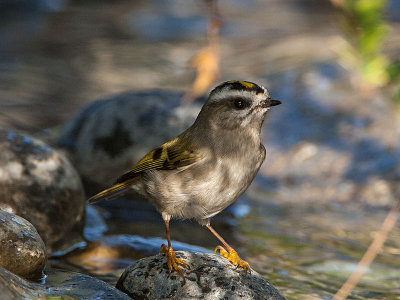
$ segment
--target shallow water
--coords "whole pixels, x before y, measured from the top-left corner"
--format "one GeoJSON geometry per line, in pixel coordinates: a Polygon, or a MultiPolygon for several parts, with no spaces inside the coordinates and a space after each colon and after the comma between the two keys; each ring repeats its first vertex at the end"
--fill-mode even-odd
{"type": "MultiPolygon", "coordinates": [[[[281,202],[271,194],[254,184],[243,198],[214,220],[215,227],[250,265],[273,284],[289,299],[330,299],[349,275],[366,249],[385,215],[386,211],[367,211],[355,206],[332,205],[321,207],[306,204],[290,205],[281,202]]],[[[61,258],[52,260],[52,265],[93,275],[111,284],[115,284],[120,275],[127,266],[137,259],[158,253],[160,245],[165,242],[163,223],[160,216],[148,204],[141,202],[133,203],[118,199],[115,204],[116,209],[108,202],[100,208],[109,226],[106,236],[80,250],[61,258]],[[128,217],[127,211],[135,212],[128,217]],[[135,218],[139,214],[143,218],[135,218]]],[[[390,235],[383,249],[362,280],[353,292],[351,299],[398,299],[400,278],[399,241],[400,231],[398,227],[390,235]]],[[[171,225],[174,250],[212,251],[217,244],[215,238],[204,228],[193,222],[174,221],[171,225]]],[[[99,230],[103,228],[100,223],[99,230]]]]}
{"type": "MultiPolygon", "coordinates": [[[[259,190],[253,196],[249,196],[250,214],[239,221],[239,230],[241,239],[242,251],[246,253],[252,266],[280,289],[285,296],[292,299],[307,299],[313,295],[322,298],[330,299],[350,274],[369,245],[386,214],[386,210],[379,211],[375,210],[366,211],[357,206],[332,204],[327,206],[292,204],[288,205],[282,204],[269,195],[259,190]]],[[[390,235],[386,245],[352,294],[355,299],[398,299],[400,278],[399,241],[400,231],[398,225],[390,235]]]]}

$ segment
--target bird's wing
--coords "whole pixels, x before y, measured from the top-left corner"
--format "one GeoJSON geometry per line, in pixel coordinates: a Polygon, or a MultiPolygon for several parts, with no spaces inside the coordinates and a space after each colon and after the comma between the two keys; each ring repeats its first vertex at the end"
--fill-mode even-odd
{"type": "Polygon", "coordinates": [[[200,157],[197,151],[195,151],[193,146],[187,143],[183,143],[176,138],[151,151],[142,158],[131,170],[119,177],[113,186],[95,195],[88,200],[89,204],[105,198],[110,199],[115,197],[123,193],[140,178],[140,176],[143,172],[151,170],[179,170],[179,169],[197,162],[200,157]]]}

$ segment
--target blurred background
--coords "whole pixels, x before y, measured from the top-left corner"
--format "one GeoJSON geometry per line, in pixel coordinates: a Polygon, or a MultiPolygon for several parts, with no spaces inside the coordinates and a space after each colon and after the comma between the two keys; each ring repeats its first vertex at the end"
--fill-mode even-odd
{"type": "MultiPolygon", "coordinates": [[[[79,131],[90,110],[77,117],[83,106],[99,99],[114,99],[125,95],[158,90],[175,95],[173,109],[181,108],[191,121],[211,87],[221,81],[234,79],[253,81],[267,87],[273,97],[284,103],[269,112],[263,134],[267,152],[267,159],[253,185],[237,203],[215,221],[224,236],[235,245],[251,266],[274,284],[286,297],[295,299],[330,298],[353,269],[370,242],[387,212],[399,197],[400,159],[400,2],[396,0],[179,0],[171,1],[85,0],[0,0],[0,126],[32,134],[65,151],[81,175],[88,196],[109,184],[107,175],[118,175],[125,170],[102,170],[83,157],[94,155],[95,147],[83,155],[79,131]],[[79,126],[69,124],[79,119],[79,126]]],[[[354,299],[398,299],[400,295],[400,229],[397,225],[380,254],[352,295],[354,299]]],[[[106,219],[108,234],[137,234],[144,237],[163,236],[162,219],[144,202],[122,199],[99,204],[98,212],[106,219]]],[[[85,253],[51,261],[54,265],[102,276],[104,280],[113,283],[123,268],[137,257],[128,257],[127,262],[109,263],[119,255],[101,250],[97,255],[105,255],[103,265],[84,267],[90,254],[85,253]]],[[[212,249],[217,241],[196,223],[176,222],[172,227],[172,239],[212,249]]],[[[142,119],[132,131],[146,131],[149,124],[161,123],[157,133],[165,126],[155,113],[142,119]]],[[[137,141],[139,154],[157,146],[159,141],[137,141]]],[[[116,134],[106,141],[117,147],[116,134]]],[[[118,161],[118,166],[127,166],[132,162],[118,161]]],[[[117,248],[126,251],[123,240],[117,248]]]]}

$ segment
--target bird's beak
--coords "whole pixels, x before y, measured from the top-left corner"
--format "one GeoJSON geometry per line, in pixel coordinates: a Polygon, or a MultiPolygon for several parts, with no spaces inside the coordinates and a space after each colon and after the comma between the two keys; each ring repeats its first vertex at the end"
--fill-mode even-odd
{"type": "Polygon", "coordinates": [[[282,102],[278,100],[270,100],[270,106],[276,106],[281,104],[282,102]]]}
{"type": "Polygon", "coordinates": [[[267,99],[262,102],[261,107],[266,108],[273,106],[276,106],[281,104],[282,102],[278,100],[271,100],[267,99]]]}

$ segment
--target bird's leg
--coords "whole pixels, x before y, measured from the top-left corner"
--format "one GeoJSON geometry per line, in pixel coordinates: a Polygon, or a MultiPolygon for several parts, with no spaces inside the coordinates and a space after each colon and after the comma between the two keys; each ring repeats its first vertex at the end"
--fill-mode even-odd
{"type": "Polygon", "coordinates": [[[214,253],[220,252],[220,255],[226,258],[236,266],[239,267],[243,268],[243,269],[246,275],[248,270],[249,273],[251,273],[251,268],[250,266],[245,260],[241,259],[235,250],[218,234],[210,224],[205,225],[217,238],[224,246],[225,247],[219,246],[217,246],[214,251],[214,253]]]}
{"type": "Polygon", "coordinates": [[[164,244],[161,245],[160,252],[161,252],[166,255],[167,259],[167,263],[169,271],[170,272],[173,270],[177,271],[179,275],[183,278],[183,282],[185,283],[185,279],[183,275],[182,269],[177,264],[181,264],[186,267],[188,266],[185,261],[177,258],[173,249],[172,248],[171,244],[169,226],[170,216],[165,216],[163,215],[166,231],[168,246],[168,247],[164,244]]]}

